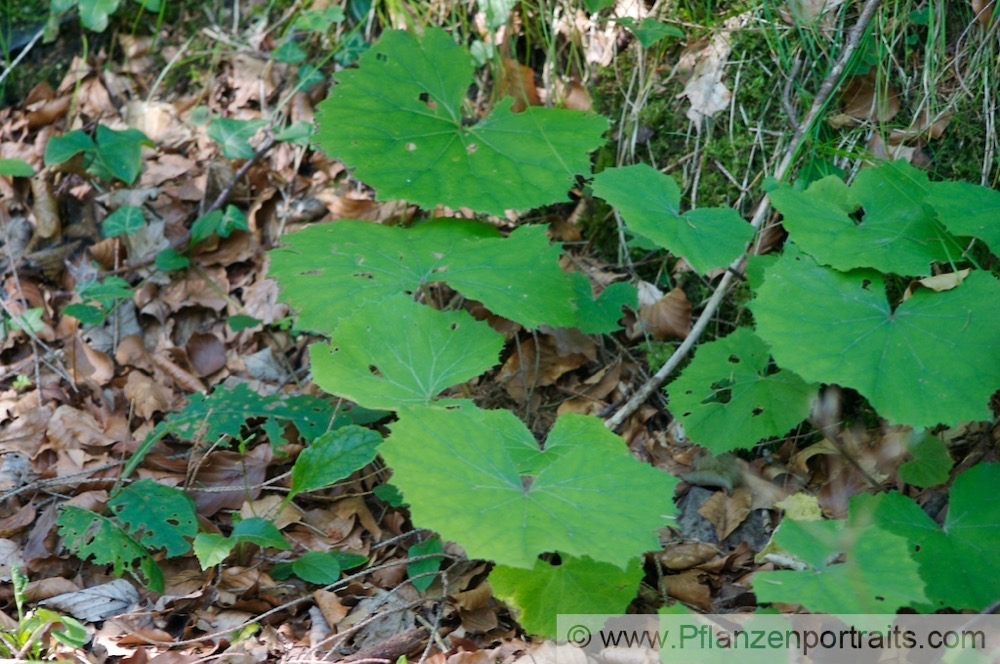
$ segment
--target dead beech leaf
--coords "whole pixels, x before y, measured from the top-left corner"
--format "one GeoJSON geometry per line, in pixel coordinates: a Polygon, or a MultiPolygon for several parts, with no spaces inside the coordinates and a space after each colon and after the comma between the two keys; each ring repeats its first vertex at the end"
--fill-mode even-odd
{"type": "Polygon", "coordinates": [[[207,387],[195,376],[178,365],[163,351],[149,357],[155,367],[174,381],[177,385],[187,392],[205,392],[207,387]]]}
{"type": "Polygon", "coordinates": [[[92,381],[98,385],[106,385],[114,377],[114,363],[108,355],[91,347],[81,339],[79,335],[74,335],[72,345],[70,349],[68,369],[72,378],[77,382],[88,380],[92,381]]]}
{"type": "Polygon", "coordinates": [[[919,283],[923,286],[932,290],[939,292],[953,289],[962,283],[970,273],[972,269],[966,268],[955,272],[928,277],[920,279],[919,283]]]}
{"type": "Polygon", "coordinates": [[[675,288],[651,305],[645,306],[640,306],[640,320],[645,331],[659,341],[671,338],[684,339],[690,331],[692,307],[683,290],[675,288]]]}
{"type": "Polygon", "coordinates": [[[156,412],[164,413],[172,411],[175,400],[175,395],[169,387],[158,382],[140,371],[131,371],[123,389],[125,396],[132,404],[136,414],[145,419],[150,419],[156,412]]]}
{"type": "Polygon", "coordinates": [[[577,79],[571,79],[569,82],[560,84],[557,89],[559,102],[563,107],[568,109],[589,112],[593,110],[593,100],[588,90],[577,79]]]}
{"type": "Polygon", "coordinates": [[[678,571],[689,569],[713,559],[719,554],[719,550],[711,544],[697,541],[691,541],[669,546],[658,556],[661,563],[667,570],[678,571]]]}
{"type": "Polygon", "coordinates": [[[195,333],[190,336],[186,345],[186,349],[191,366],[196,374],[201,377],[209,376],[226,365],[226,351],[224,343],[216,335],[209,333],[195,333]]]}
{"type": "Polygon", "coordinates": [[[662,583],[668,596],[707,612],[711,612],[712,608],[710,588],[704,580],[707,575],[699,570],[691,569],[675,575],[667,575],[663,577],[662,583]]]}
{"type": "Polygon", "coordinates": [[[53,412],[51,408],[47,406],[33,408],[17,415],[13,422],[0,435],[0,451],[20,453],[32,458],[38,453],[39,447],[43,444],[45,433],[53,412]]]}
{"type": "Polygon", "coordinates": [[[14,513],[4,518],[0,519],[0,537],[6,538],[11,536],[20,530],[33,523],[36,515],[36,511],[31,503],[27,503],[14,513]]]}
{"type": "Polygon", "coordinates": [[[854,76],[847,82],[840,95],[844,106],[844,113],[858,119],[871,121],[876,119],[880,122],[889,122],[900,110],[899,93],[886,84],[884,80],[879,80],[874,69],[865,74],[854,76]]]}
{"type": "Polygon", "coordinates": [[[975,13],[977,21],[985,28],[990,26],[996,7],[996,0],[971,0],[972,9],[975,13]]]}
{"type": "Polygon", "coordinates": [[[49,420],[46,433],[48,443],[42,447],[46,449],[61,449],[72,450],[77,449],[81,446],[106,447],[115,444],[115,440],[106,434],[104,429],[91,414],[64,404],[58,407],[49,420]]]}
{"type": "Polygon", "coordinates": [[[541,334],[521,340],[515,351],[503,365],[497,375],[497,381],[502,384],[510,396],[523,403],[530,393],[538,387],[551,385],[564,374],[586,364],[588,360],[587,356],[581,353],[573,353],[562,355],[558,352],[556,340],[550,335],[541,334]]]}
{"type": "Polygon", "coordinates": [[[468,611],[472,611],[488,605],[493,596],[492,588],[488,582],[484,581],[474,588],[453,594],[451,597],[460,608],[468,611]]]}
{"type": "Polygon", "coordinates": [[[512,108],[513,112],[521,112],[529,106],[537,106],[542,103],[534,79],[534,70],[509,58],[504,58],[504,75],[499,85],[501,96],[511,96],[514,100],[512,108]]]}
{"type": "Polygon", "coordinates": [[[686,114],[689,120],[697,126],[729,106],[732,94],[722,81],[732,48],[732,35],[745,25],[750,17],[750,13],[744,13],[725,20],[719,32],[706,42],[701,42],[699,47],[687,48],[678,63],[678,70],[689,71],[690,75],[680,96],[686,97],[691,104],[686,114]]]}
{"type": "Polygon", "coordinates": [[[49,598],[62,594],[71,593],[80,590],[80,587],[72,581],[63,577],[54,576],[29,582],[25,588],[25,599],[29,602],[36,603],[49,598]]]}
{"type": "Polygon", "coordinates": [[[270,494],[257,500],[246,502],[240,507],[240,514],[243,519],[259,516],[270,521],[280,530],[291,524],[300,522],[303,516],[300,510],[291,503],[285,505],[282,496],[278,494],[270,494]]]}
{"type": "Polygon", "coordinates": [[[717,492],[713,495],[698,509],[698,513],[709,521],[715,527],[716,533],[720,541],[729,536],[747,517],[750,513],[753,498],[750,490],[745,487],[736,487],[730,496],[722,492],[717,492]]]}
{"type": "Polygon", "coordinates": [[[901,159],[909,162],[920,167],[925,160],[925,156],[921,150],[917,147],[908,147],[902,144],[894,145],[886,145],[880,133],[874,132],[866,145],[867,149],[871,152],[876,161],[883,160],[896,160],[901,159]]]}
{"type": "Polygon", "coordinates": [[[209,517],[223,509],[239,509],[248,496],[253,501],[260,495],[267,468],[273,457],[270,445],[264,444],[255,447],[243,455],[233,451],[214,451],[201,465],[194,483],[190,489],[200,515],[209,517]]]}
{"type": "Polygon", "coordinates": [[[325,620],[329,626],[334,627],[339,624],[348,613],[350,609],[341,603],[338,596],[333,592],[320,589],[313,593],[313,597],[325,620]]]}
{"type": "Polygon", "coordinates": [[[48,177],[48,173],[40,172],[31,178],[31,186],[34,202],[32,208],[35,224],[35,234],[42,239],[55,239],[61,234],[61,225],[57,201],[54,195],[48,177]]]}

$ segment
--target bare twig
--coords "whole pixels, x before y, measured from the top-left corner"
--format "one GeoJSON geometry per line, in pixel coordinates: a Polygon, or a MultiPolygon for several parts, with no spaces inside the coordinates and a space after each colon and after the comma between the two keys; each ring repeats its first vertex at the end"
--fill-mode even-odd
{"type": "Polygon", "coordinates": [[[17,66],[20,62],[32,49],[44,33],[44,28],[38,30],[31,40],[21,51],[18,55],[4,71],[0,75],[0,85],[17,66]]]}
{"type": "MultiPolygon", "coordinates": [[[[757,232],[762,225],[770,208],[769,197],[765,194],[757,206],[751,221],[755,236],[747,251],[730,265],[688,335],[668,360],[651,378],[638,388],[622,407],[604,422],[609,429],[616,430],[632,415],[667,378],[686,357],[704,332],[728,291],[744,259],[757,243],[757,232]]],[[[839,82],[846,66],[857,47],[881,0],[866,0],[859,17],[849,34],[843,51],[822,84],[807,115],[796,130],[781,162],[775,171],[774,176],[778,181],[785,177],[803,142],[807,131],[813,126],[839,82]]]]}

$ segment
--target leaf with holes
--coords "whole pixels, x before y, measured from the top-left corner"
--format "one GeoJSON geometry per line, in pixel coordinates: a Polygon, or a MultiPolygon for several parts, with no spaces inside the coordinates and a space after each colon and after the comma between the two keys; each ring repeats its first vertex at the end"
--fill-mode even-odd
{"type": "Polygon", "coordinates": [[[544,449],[540,449],[531,432],[509,411],[485,411],[468,404],[438,411],[424,408],[402,411],[380,452],[394,470],[393,483],[402,490],[416,525],[438,531],[445,538],[460,542],[470,558],[490,559],[512,567],[533,568],[537,555],[548,550],[583,556],[624,568],[639,554],[658,547],[657,529],[664,526],[667,517],[673,513],[672,497],[676,479],[633,458],[620,438],[606,429],[600,419],[569,414],[560,416],[550,432],[544,449]]]}
{"type": "Polygon", "coordinates": [[[394,294],[417,291],[424,285],[443,281],[469,299],[479,300],[494,313],[532,328],[539,325],[568,326],[576,324],[575,290],[568,276],[559,268],[559,246],[550,243],[542,226],[521,226],[504,239],[491,225],[461,220],[435,220],[407,229],[344,219],[330,224],[318,224],[283,238],[284,246],[271,252],[270,276],[279,281],[283,297],[299,311],[299,327],[325,333],[334,332],[339,321],[367,303],[380,302],[394,294]]]}
{"type": "Polygon", "coordinates": [[[127,571],[155,592],[163,592],[164,584],[162,571],[146,550],[125,531],[109,519],[86,509],[64,504],[60,509],[57,525],[66,547],[82,560],[91,560],[98,565],[112,565],[113,573],[120,577],[127,571]]]}
{"type": "Polygon", "coordinates": [[[980,610],[996,601],[1000,594],[1000,558],[995,554],[1000,548],[1000,502],[996,498],[996,490],[1000,483],[1000,463],[981,463],[958,475],[952,487],[945,522],[940,526],[913,500],[898,493],[859,497],[855,499],[874,510],[874,520],[882,528],[904,538],[926,584],[926,594],[934,609],[980,610]]]}
{"type": "Polygon", "coordinates": [[[701,345],[690,364],[667,389],[671,412],[682,420],[686,436],[717,454],[739,448],[749,448],[763,439],[784,434],[806,417],[818,390],[818,385],[807,383],[789,370],[769,371],[770,353],[766,344],[748,328],[741,328],[726,337],[701,345]]]}
{"type": "Polygon", "coordinates": [[[371,462],[376,456],[378,447],[382,440],[378,433],[369,429],[350,425],[325,434],[315,440],[298,455],[292,469],[291,488],[288,499],[304,492],[313,491],[330,486],[371,462]]]}
{"type": "Polygon", "coordinates": [[[727,266],[740,256],[753,235],[753,228],[742,219],[736,211],[728,208],[700,208],[680,213],[680,191],[674,179],[645,164],[606,169],[594,177],[593,192],[620,211],[629,229],[688,261],[691,266],[700,273],[727,266]]]}
{"type": "Polygon", "coordinates": [[[641,558],[633,559],[624,570],[607,563],[596,562],[585,557],[579,558],[563,556],[558,566],[539,559],[530,570],[497,565],[489,575],[490,584],[497,597],[517,610],[517,620],[527,633],[548,638],[556,638],[557,618],[560,614],[623,614],[636,595],[643,573],[641,558]]]}
{"type": "Polygon", "coordinates": [[[310,359],[316,384],[331,394],[347,398],[367,408],[392,409],[431,403],[438,394],[449,387],[469,380],[496,365],[504,343],[504,336],[463,311],[442,312],[414,302],[405,295],[396,295],[379,303],[366,305],[340,324],[331,343],[316,343],[310,346],[310,359]]]}
{"type": "Polygon", "coordinates": [[[443,205],[502,215],[506,209],[523,210],[565,200],[578,175],[590,174],[590,152],[601,145],[608,121],[601,116],[562,109],[530,107],[520,113],[511,112],[512,98],[499,101],[487,117],[477,122],[466,117],[465,101],[473,75],[470,55],[443,30],[429,27],[420,40],[405,31],[389,31],[360,58],[360,68],[338,71],[333,95],[319,105],[316,143],[326,152],[355,170],[355,176],[376,189],[378,200],[406,199],[427,208],[443,205]]]}
{"type": "Polygon", "coordinates": [[[1000,195],[999,191],[965,182],[940,182],[930,184],[930,192],[926,200],[935,210],[939,219],[950,232],[956,235],[974,237],[984,242],[993,254],[1000,255],[1000,195]]]}
{"type": "Polygon", "coordinates": [[[924,587],[916,562],[912,559],[905,539],[887,530],[868,524],[864,527],[842,521],[797,521],[787,518],[781,522],[772,539],[772,545],[803,562],[807,568],[802,570],[757,571],[753,577],[753,589],[759,602],[777,602],[801,605],[812,612],[838,614],[892,614],[902,607],[910,607],[925,602],[924,587]],[[839,554],[845,554],[844,562],[837,562],[839,554]]]}
{"type": "Polygon", "coordinates": [[[837,176],[829,176],[815,182],[804,191],[797,191],[789,185],[780,185],[770,193],[770,201],[783,216],[783,225],[797,245],[821,264],[843,271],[858,268],[873,268],[884,272],[908,275],[930,275],[932,263],[956,260],[962,255],[962,248],[942,227],[925,199],[930,190],[927,175],[902,160],[877,167],[862,169],[850,188],[837,176]]]}
{"type": "Polygon", "coordinates": [[[982,305],[1000,300],[1000,281],[983,271],[972,272],[959,287],[943,292],[920,289],[893,310],[881,286],[880,275],[862,271],[842,273],[817,265],[812,259],[790,248],[766,271],[765,282],[750,305],[757,323],[757,333],[770,345],[776,363],[815,383],[835,383],[858,390],[881,415],[895,423],[923,426],[992,419],[988,399],[1000,386],[1000,307],[982,305]]]}
{"type": "Polygon", "coordinates": [[[220,117],[211,121],[206,134],[220,145],[223,155],[229,159],[251,159],[254,154],[254,149],[249,142],[259,130],[268,123],[264,120],[241,120],[220,117]]]}
{"type": "Polygon", "coordinates": [[[128,486],[113,496],[108,505],[112,512],[127,529],[135,540],[147,550],[163,549],[168,557],[182,555],[191,549],[190,539],[194,538],[198,530],[198,522],[194,503],[183,491],[158,483],[150,479],[143,479],[128,486]]]}

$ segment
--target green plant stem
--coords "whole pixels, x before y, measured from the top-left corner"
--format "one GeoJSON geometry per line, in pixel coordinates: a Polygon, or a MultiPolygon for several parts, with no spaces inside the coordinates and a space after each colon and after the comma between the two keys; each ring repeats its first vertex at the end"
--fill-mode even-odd
{"type": "MultiPolygon", "coordinates": [[[[730,265],[688,335],[683,342],[660,369],[635,391],[632,395],[604,424],[610,429],[615,431],[657,390],[688,355],[702,335],[722,302],[747,255],[756,249],[759,238],[759,230],[767,216],[770,206],[769,196],[765,194],[757,206],[751,221],[756,236],[750,243],[746,251],[730,265]]],[[[832,94],[842,80],[843,74],[871,20],[881,0],[866,0],[858,19],[848,36],[844,49],[822,84],[807,114],[796,130],[782,160],[775,171],[775,179],[784,179],[804,143],[806,135],[816,123],[832,94]]]]}

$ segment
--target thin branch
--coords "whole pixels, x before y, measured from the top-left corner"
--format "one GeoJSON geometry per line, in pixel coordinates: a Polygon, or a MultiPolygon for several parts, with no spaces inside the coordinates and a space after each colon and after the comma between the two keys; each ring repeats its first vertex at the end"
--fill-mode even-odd
{"type": "MultiPolygon", "coordinates": [[[[604,423],[610,430],[617,430],[649,397],[672,373],[686,357],[704,332],[727,293],[742,263],[756,242],[756,236],[769,211],[769,197],[765,194],[756,208],[751,223],[756,235],[745,252],[729,266],[689,334],[663,366],[630,397],[626,403],[604,423]]],[[[796,130],[781,162],[775,171],[774,177],[779,180],[785,177],[803,142],[807,131],[812,128],[839,82],[850,59],[857,47],[881,0],[866,0],[859,18],[850,32],[843,51],[822,84],[808,113],[796,130]]]]}

